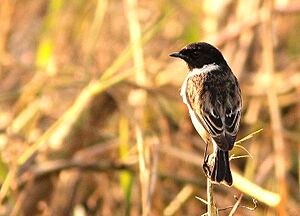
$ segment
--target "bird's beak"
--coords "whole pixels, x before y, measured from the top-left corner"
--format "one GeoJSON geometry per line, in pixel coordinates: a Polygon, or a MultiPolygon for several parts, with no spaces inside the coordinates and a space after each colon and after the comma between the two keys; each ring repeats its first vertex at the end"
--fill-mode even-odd
{"type": "Polygon", "coordinates": [[[173,52],[168,55],[172,57],[182,58],[182,60],[185,56],[179,52],[173,52]]]}

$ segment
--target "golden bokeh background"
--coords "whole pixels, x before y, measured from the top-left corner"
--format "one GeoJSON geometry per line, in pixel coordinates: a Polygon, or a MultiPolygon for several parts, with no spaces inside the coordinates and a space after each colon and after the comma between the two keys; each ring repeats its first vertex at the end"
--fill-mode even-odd
{"type": "Polygon", "coordinates": [[[300,2],[296,0],[155,0],[151,1],[145,0],[0,0],[0,9],[0,212],[0,216],[35,215],[71,216],[164,215],[203,215],[208,207],[201,199],[206,200],[206,179],[202,170],[204,143],[193,127],[186,108],[179,94],[179,90],[188,70],[184,62],[168,57],[169,52],[177,51],[190,42],[201,41],[209,42],[220,49],[241,84],[243,100],[243,115],[237,143],[231,154],[234,185],[230,188],[223,185],[214,187],[214,197],[220,215],[300,215],[300,183],[299,178],[300,146],[300,2]],[[235,210],[231,207],[239,205],[235,210]]]}

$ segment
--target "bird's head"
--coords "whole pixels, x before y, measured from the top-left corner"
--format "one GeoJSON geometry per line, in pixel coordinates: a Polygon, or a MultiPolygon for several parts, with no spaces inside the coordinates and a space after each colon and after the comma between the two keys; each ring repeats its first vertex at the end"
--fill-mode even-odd
{"type": "Polygon", "coordinates": [[[206,65],[212,64],[223,65],[227,65],[227,64],[221,53],[218,49],[211,45],[207,43],[203,42],[199,42],[195,43],[192,43],[186,46],[178,52],[174,52],[169,54],[171,57],[175,57],[183,59],[187,64],[190,69],[191,70],[195,68],[201,68],[206,65]]]}

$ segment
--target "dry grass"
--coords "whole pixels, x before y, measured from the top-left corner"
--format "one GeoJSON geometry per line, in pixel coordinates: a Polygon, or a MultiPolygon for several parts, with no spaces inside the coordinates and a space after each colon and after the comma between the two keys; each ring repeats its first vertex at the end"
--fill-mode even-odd
{"type": "Polygon", "coordinates": [[[245,0],[231,1],[205,0],[200,4],[197,0],[161,1],[132,0],[116,1],[101,0],[85,1],[42,0],[37,1],[1,0],[0,9],[0,185],[0,215],[106,215],[200,215],[206,212],[206,180],[201,170],[202,158],[205,145],[192,126],[186,109],[179,95],[179,88],[184,79],[187,69],[184,63],[168,58],[168,54],[193,41],[207,41],[220,48],[240,81],[243,95],[243,114],[239,137],[245,137],[231,153],[239,160],[232,160],[234,187],[214,186],[214,199],[221,215],[298,215],[300,198],[299,164],[300,80],[300,43],[300,5],[297,1],[245,0]],[[260,202],[254,211],[249,211],[253,206],[252,197],[260,202]],[[262,132],[252,136],[252,132],[261,128],[262,132]],[[249,151],[252,157],[243,157],[249,151]]]}

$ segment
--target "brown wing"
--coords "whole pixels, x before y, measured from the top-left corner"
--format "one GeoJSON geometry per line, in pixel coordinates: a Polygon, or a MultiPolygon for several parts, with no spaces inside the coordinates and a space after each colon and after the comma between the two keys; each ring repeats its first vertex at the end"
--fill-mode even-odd
{"type": "Polygon", "coordinates": [[[203,126],[221,149],[225,151],[232,149],[237,135],[241,114],[241,101],[240,90],[236,79],[232,73],[228,72],[225,74],[217,72],[216,73],[202,74],[191,77],[187,80],[186,96],[188,103],[203,126]]]}

